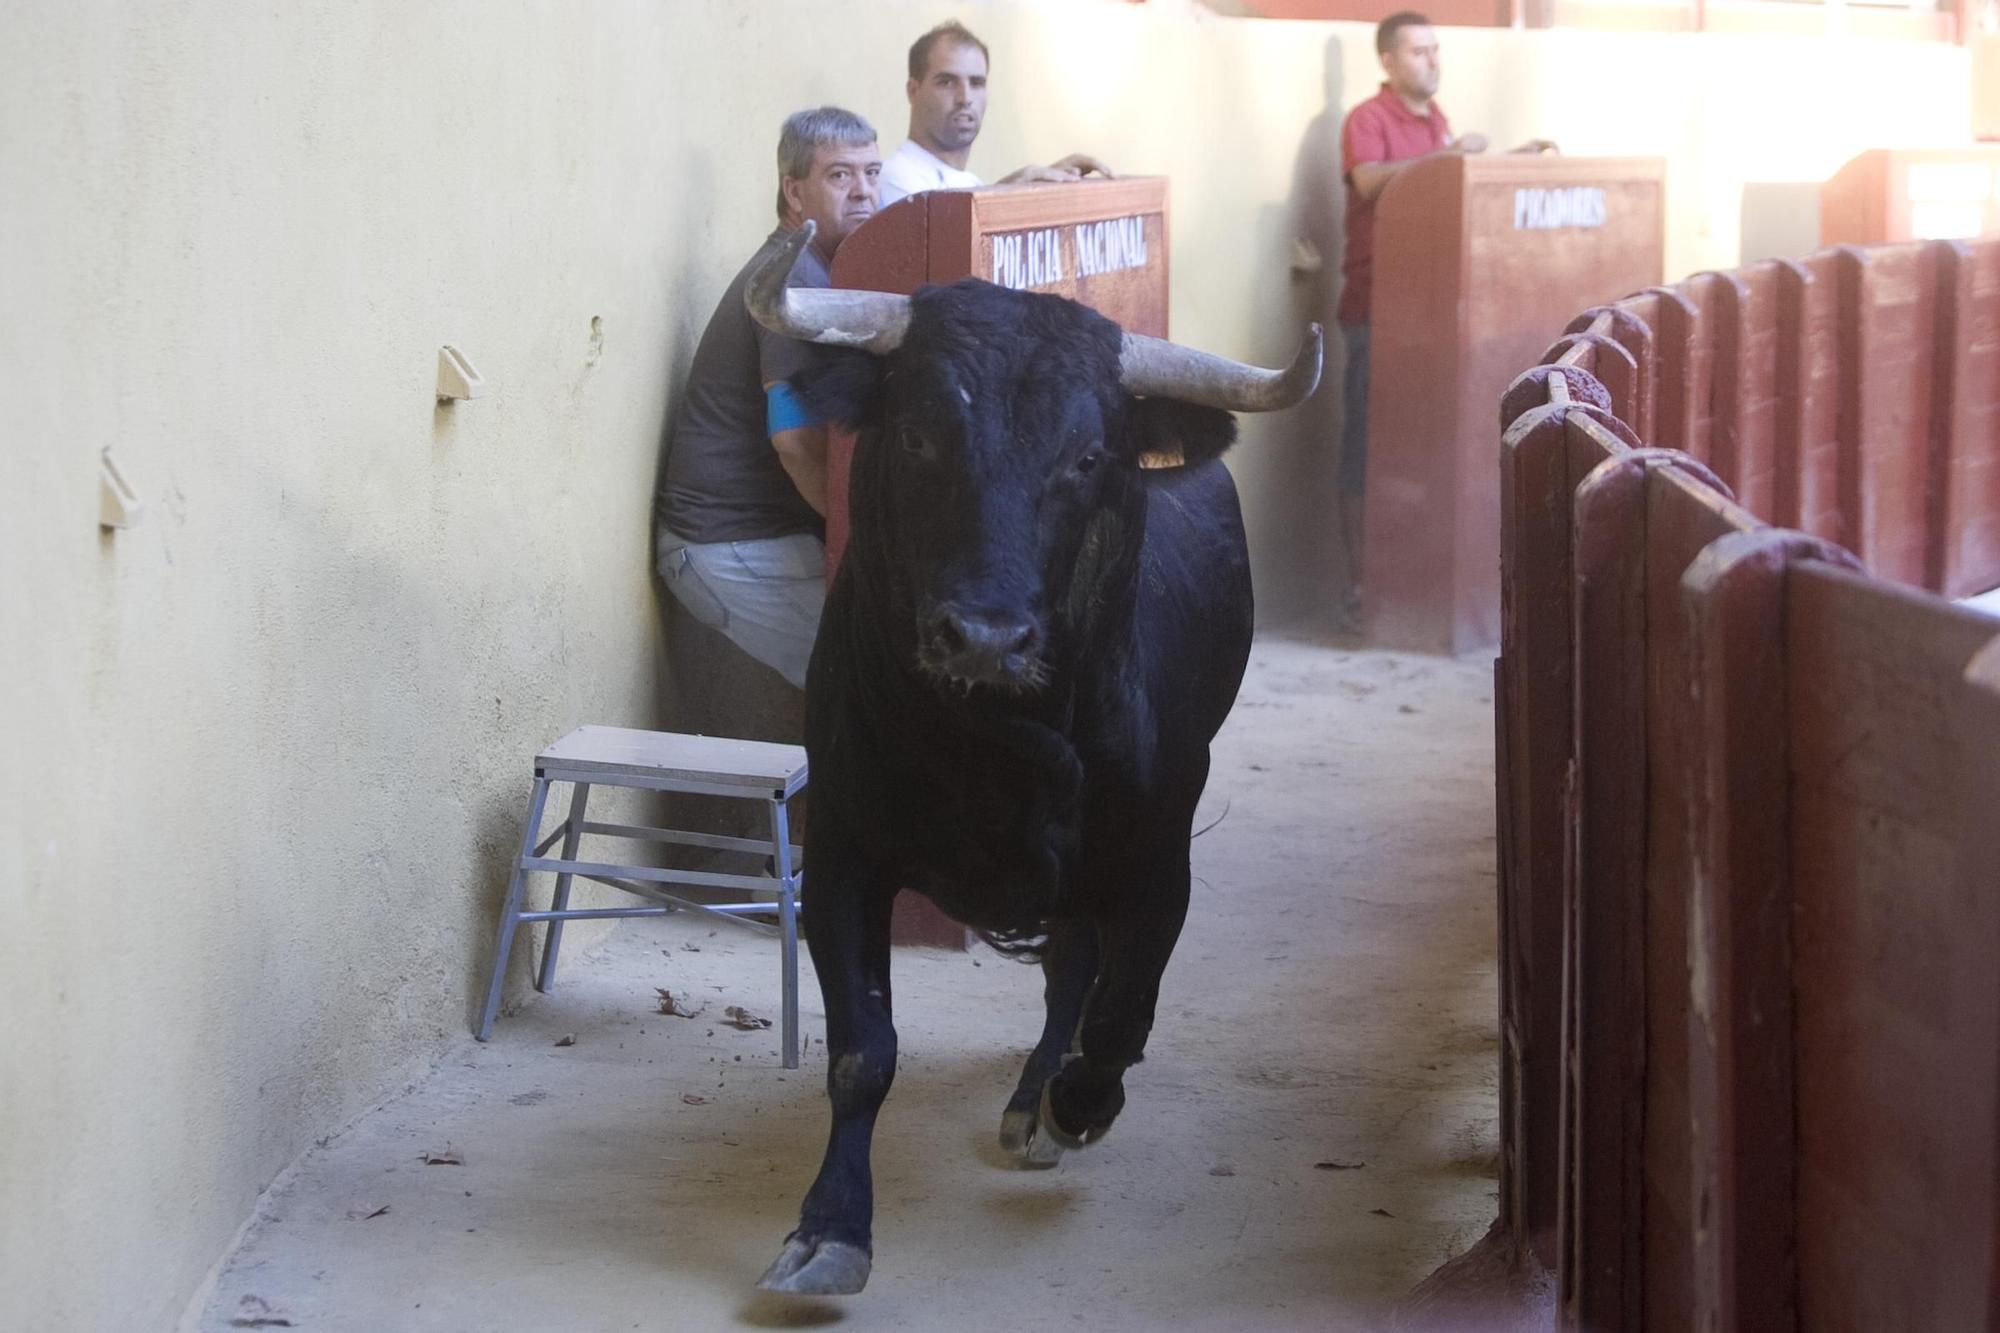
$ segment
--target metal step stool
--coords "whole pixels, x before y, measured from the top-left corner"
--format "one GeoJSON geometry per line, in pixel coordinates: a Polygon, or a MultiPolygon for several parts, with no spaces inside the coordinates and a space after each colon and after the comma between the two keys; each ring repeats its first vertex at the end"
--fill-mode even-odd
{"type": "Polygon", "coordinates": [[[788,801],[807,785],[807,760],[801,746],[599,726],[582,726],[537,755],[527,820],[507,891],[489,987],[474,1036],[487,1041],[496,1015],[514,934],[521,925],[546,922],[546,936],[535,985],[546,993],[552,985],[565,920],[661,915],[684,910],[707,912],[763,932],[774,928],[750,918],[774,913],[781,946],[782,998],[781,1035],[785,1068],[798,1068],[797,914],[802,877],[800,850],[790,841],[788,801]],[[770,838],[743,838],[679,830],[601,823],[585,819],[591,786],[610,786],[761,800],[769,806],[770,838]],[[769,855],[775,877],[688,871],[576,858],[585,834],[769,855]],[[606,884],[649,901],[648,907],[568,908],[572,876],[606,884]],[[776,901],[700,903],[666,892],[662,884],[777,893],[776,901]],[[522,911],[524,882],[530,871],[557,875],[549,911],[522,911]],[[569,816],[544,838],[539,832],[552,783],[573,784],[569,816]],[[544,855],[560,839],[561,857],[544,855]]]}

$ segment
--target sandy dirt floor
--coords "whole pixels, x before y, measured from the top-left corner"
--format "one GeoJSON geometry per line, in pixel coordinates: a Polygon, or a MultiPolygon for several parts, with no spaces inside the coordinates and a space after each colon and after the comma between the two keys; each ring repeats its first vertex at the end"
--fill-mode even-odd
{"type": "Polygon", "coordinates": [[[994,1140],[1001,1109],[1039,1027],[1040,973],[989,952],[898,951],[899,1075],[875,1136],[877,1207],[874,1278],[860,1297],[820,1301],[758,1295],[751,1286],[778,1249],[818,1163],[827,1124],[819,996],[802,949],[805,1068],[783,1071],[774,1030],[742,1032],[719,1020],[729,1004],[777,1015],[776,944],[723,923],[683,916],[628,922],[593,952],[565,955],[557,989],[502,1019],[486,1047],[467,1040],[430,1078],[307,1155],[275,1185],[214,1287],[200,1329],[289,1325],[314,1330],[706,1330],[748,1326],[918,1330],[1125,1329],[1275,1330],[1382,1327],[1389,1303],[1481,1235],[1494,1216],[1496,1027],[1490,664],[1260,640],[1243,696],[1221,738],[1194,848],[1195,906],[1165,984],[1147,1061],[1127,1075],[1128,1107],[1107,1140],[1040,1173],[1011,1168],[994,1140]],[[692,1020],[656,1013],[658,986],[706,1009],[692,1020]],[[422,1155],[449,1144],[463,1163],[426,1165],[422,1155]]]}

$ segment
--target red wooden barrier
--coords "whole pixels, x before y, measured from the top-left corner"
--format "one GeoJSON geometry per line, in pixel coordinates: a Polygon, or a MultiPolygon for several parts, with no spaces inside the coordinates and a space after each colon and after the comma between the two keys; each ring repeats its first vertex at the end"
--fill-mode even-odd
{"type": "Polygon", "coordinates": [[[1691,734],[1677,786],[1688,806],[1690,872],[1684,882],[1689,916],[1685,971],[1689,1019],[1686,1113],[1694,1212],[1683,1225],[1693,1241],[1694,1317],[1689,1326],[1720,1330],[1781,1330],[1796,1326],[1796,1243],[1793,1224],[1794,1086],[1791,815],[1787,772],[1791,736],[1786,669],[1785,592],[1793,562],[1816,557],[1852,562],[1845,552],[1802,534],[1767,528],[1730,534],[1705,548],[1682,580],[1689,645],[1691,734]]]}
{"type": "MultiPolygon", "coordinates": [[[[2000,240],[1833,248],[1799,261],[1772,261],[1732,273],[1706,273],[1584,313],[1565,330],[1566,338],[1608,336],[1632,352],[1640,365],[1601,367],[1617,413],[1651,443],[1682,450],[1707,463],[1756,517],[1848,546],[1879,576],[1956,597],[2000,586],[2000,240]],[[1618,331],[1636,320],[1645,334],[1618,331]]],[[[1545,360],[1574,345],[1565,340],[1545,360]]]]}
{"type": "Polygon", "coordinates": [[[1951,243],[1937,247],[1943,308],[1938,334],[1935,383],[1940,391],[1934,419],[1940,422],[1941,457],[1936,464],[1939,481],[1930,518],[1943,532],[1937,551],[1941,566],[1925,584],[1957,598],[1988,588],[2000,554],[2000,246],[1951,243]]]}
{"type": "Polygon", "coordinates": [[[1575,855],[1562,889],[1574,910],[1564,953],[1576,981],[1565,1016],[1571,1065],[1562,1112],[1576,1128],[1566,1139],[1567,1212],[1563,1220],[1565,1319],[1578,1328],[1684,1327],[1690,1318],[1692,1219],[1684,1113],[1688,1085],[1684,886],[1688,872],[1685,806],[1669,774],[1686,765],[1688,646],[1674,592],[1684,571],[1702,549],[1719,536],[1756,527],[1753,518],[1729,502],[1710,472],[1688,455],[1662,450],[1615,452],[1596,442],[1607,456],[1585,479],[1575,495],[1576,567],[1573,593],[1576,798],[1571,816],[1575,855]]]}
{"type": "Polygon", "coordinates": [[[1425,1285],[1425,1309],[1449,1309],[1456,1279],[1492,1293],[1491,1259],[1555,1271],[1558,1322],[1575,1329],[2000,1327],[2000,625],[1906,585],[1966,590],[2000,582],[2000,244],[1839,251],[1644,293],[1574,320],[1543,366],[1519,376],[1502,401],[1502,653],[1496,665],[1501,923],[1501,1215],[1493,1236],[1425,1285]],[[1808,529],[1772,528],[1693,455],[1699,450],[1741,479],[1758,506],[1808,529]],[[1694,450],[1643,449],[1613,407],[1694,450]],[[1867,574],[1833,537],[1848,536],[1896,575],[1867,574]]]}
{"type": "MultiPolygon", "coordinates": [[[[1794,1096],[1781,1110],[1794,1120],[1793,1188],[1782,1196],[1767,1170],[1749,1176],[1770,1215],[1789,1215],[1796,1252],[1798,1326],[1808,1328],[1988,1328],[1998,1312],[1987,1304],[1994,1253],[1996,1095],[2000,1088],[2000,862],[1980,854],[2000,790],[1990,782],[2000,731],[1964,681],[1969,662],[1996,638],[1993,620],[1861,575],[1810,564],[1793,568],[1783,590],[1782,683],[1787,766],[1791,956],[1788,974],[1794,1096]]],[[[1769,1328],[1739,1312],[1736,1328],[1769,1328]]]]}

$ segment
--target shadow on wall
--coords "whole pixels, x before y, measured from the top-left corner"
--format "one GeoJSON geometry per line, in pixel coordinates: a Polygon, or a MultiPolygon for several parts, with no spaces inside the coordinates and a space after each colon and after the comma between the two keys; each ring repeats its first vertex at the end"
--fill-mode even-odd
{"type": "MultiPolygon", "coordinates": [[[[720,633],[698,622],[679,604],[660,578],[652,547],[653,523],[649,521],[646,561],[662,630],[662,658],[656,727],[670,731],[797,744],[803,740],[804,697],[773,670],[752,659],[720,633]]],[[[657,498],[677,410],[684,396],[692,355],[720,297],[690,251],[660,299],[683,303],[679,322],[686,333],[678,344],[688,350],[667,368],[669,383],[653,489],[657,498]]],[[[763,836],[768,830],[764,807],[758,802],[679,796],[666,799],[660,812],[667,824],[745,836],[763,836]]],[[[711,234],[712,217],[691,212],[681,220],[687,234],[711,234]]],[[[734,244],[746,261],[763,238],[749,235],[736,241],[711,240],[715,245],[734,244]]],[[[691,210],[710,195],[698,187],[681,192],[691,210]]],[[[712,175],[704,159],[695,166],[699,174],[712,175]]],[[[726,266],[732,276],[739,260],[726,266]]]]}
{"type": "Polygon", "coordinates": [[[1821,186],[1820,182],[1746,182],[1743,187],[1740,214],[1740,264],[1747,265],[1770,259],[1801,259],[1821,248],[1819,200],[1821,186]]]}
{"type": "MultiPolygon", "coordinates": [[[[715,172],[709,155],[695,151],[683,163],[682,211],[670,229],[706,245],[685,248],[672,272],[663,272],[654,298],[672,313],[670,351],[661,370],[668,384],[652,483],[642,501],[648,510],[642,559],[652,591],[657,690],[650,720],[580,718],[682,732],[794,743],[802,739],[803,697],[778,675],[687,614],[660,580],[654,557],[654,509],[676,410],[683,398],[693,355],[727,280],[763,237],[716,237],[712,203],[715,172]],[[726,257],[722,275],[715,273],[717,255],[726,257]]],[[[599,788],[592,798],[591,817],[756,837],[768,834],[766,807],[760,802],[599,788]],[[626,814],[615,809],[620,802],[636,807],[626,814]]],[[[479,872],[482,883],[505,886],[519,843],[528,784],[524,773],[479,820],[479,872]]],[[[468,990],[468,1023],[483,999],[503,895],[497,889],[480,900],[468,990]]],[[[509,1013],[528,994],[545,932],[533,926],[518,934],[505,980],[503,1014],[509,1013]]],[[[708,865],[716,855],[608,841],[598,849],[654,864],[708,865]]],[[[560,785],[553,790],[541,829],[545,833],[565,816],[572,789],[560,785]]],[[[550,876],[535,875],[527,887],[528,906],[544,906],[551,888],[550,876]]],[[[632,899],[600,889],[609,905],[630,906],[632,899]]],[[[449,438],[452,422],[440,415],[440,443],[449,438]]],[[[712,868],[751,871],[752,865],[731,865],[712,868]]]]}
{"type": "MultiPolygon", "coordinates": [[[[228,942],[226,975],[204,977],[200,1023],[217,1058],[284,1072],[259,1085],[255,1112],[215,1103],[228,1081],[209,1060],[187,1061],[176,1074],[187,1086],[155,1085],[161,1102],[211,1114],[230,1131],[223,1147],[252,1163],[244,1172],[207,1162],[207,1179],[251,1181],[240,1210],[307,1144],[290,1138],[295,1115],[324,1102],[336,1125],[420,1070],[437,1046],[469,1026],[484,991],[505,888],[519,838],[531,751],[521,745],[573,706],[555,652],[492,652],[503,627],[552,609],[560,633],[563,575],[557,562],[539,562],[518,582],[476,590],[485,612],[471,620],[442,593],[431,555],[385,541],[374,516],[330,503],[249,449],[237,456],[241,493],[278,497],[287,536],[237,592],[243,613],[205,638],[199,651],[216,660],[249,663],[245,690],[189,689],[175,699],[186,733],[267,755],[282,780],[247,783],[237,815],[271,834],[252,860],[218,859],[214,894],[190,907],[228,942]],[[358,1096],[344,1054],[367,1046],[403,1053],[368,1074],[358,1096]],[[411,717],[421,714],[448,745],[407,745],[411,717]],[[300,812],[338,805],[344,819],[323,827],[300,812]],[[272,884],[326,888],[325,892],[273,892],[272,884]],[[328,942],[371,940],[358,954],[328,942]],[[460,1001],[460,1024],[447,1020],[453,998],[460,1001]],[[271,1063],[274,1040],[291,1063],[271,1063]]],[[[477,451],[449,447],[481,428],[450,407],[431,406],[432,424],[438,514],[476,469],[477,451]]],[[[531,549],[538,534],[531,509],[480,510],[496,548],[531,549]]],[[[189,521],[184,512],[159,516],[150,535],[166,543],[189,521]]],[[[527,950],[518,950],[512,975],[525,980],[527,950]]]]}
{"type": "Polygon", "coordinates": [[[1304,404],[1270,421],[1270,438],[1260,447],[1272,455],[1245,494],[1245,510],[1263,515],[1291,551],[1292,586],[1258,587],[1260,627],[1278,624],[1321,628],[1350,578],[1343,555],[1336,489],[1339,438],[1344,412],[1341,397],[1345,349],[1340,343],[1335,316],[1340,292],[1340,262],[1344,247],[1344,192],[1338,167],[1343,108],[1342,42],[1337,36],[1327,38],[1324,60],[1325,106],[1303,129],[1284,217],[1271,219],[1289,265],[1286,305],[1263,322],[1285,332],[1279,361],[1290,357],[1307,322],[1319,322],[1327,331],[1326,358],[1319,388],[1304,404]],[[1316,269],[1304,261],[1317,255],[1316,269]]]}

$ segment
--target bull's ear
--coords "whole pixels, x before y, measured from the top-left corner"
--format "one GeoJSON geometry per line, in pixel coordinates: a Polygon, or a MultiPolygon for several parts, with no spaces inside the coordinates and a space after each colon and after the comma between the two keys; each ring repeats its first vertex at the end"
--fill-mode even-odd
{"type": "Polygon", "coordinates": [[[881,359],[872,354],[850,349],[825,347],[819,349],[810,366],[792,377],[792,386],[821,419],[852,429],[875,416],[880,397],[883,367],[881,359]]]}
{"type": "Polygon", "coordinates": [[[1219,457],[1236,439],[1236,419],[1226,411],[1161,397],[1133,398],[1128,416],[1128,448],[1141,468],[1179,467],[1219,457]]]}

